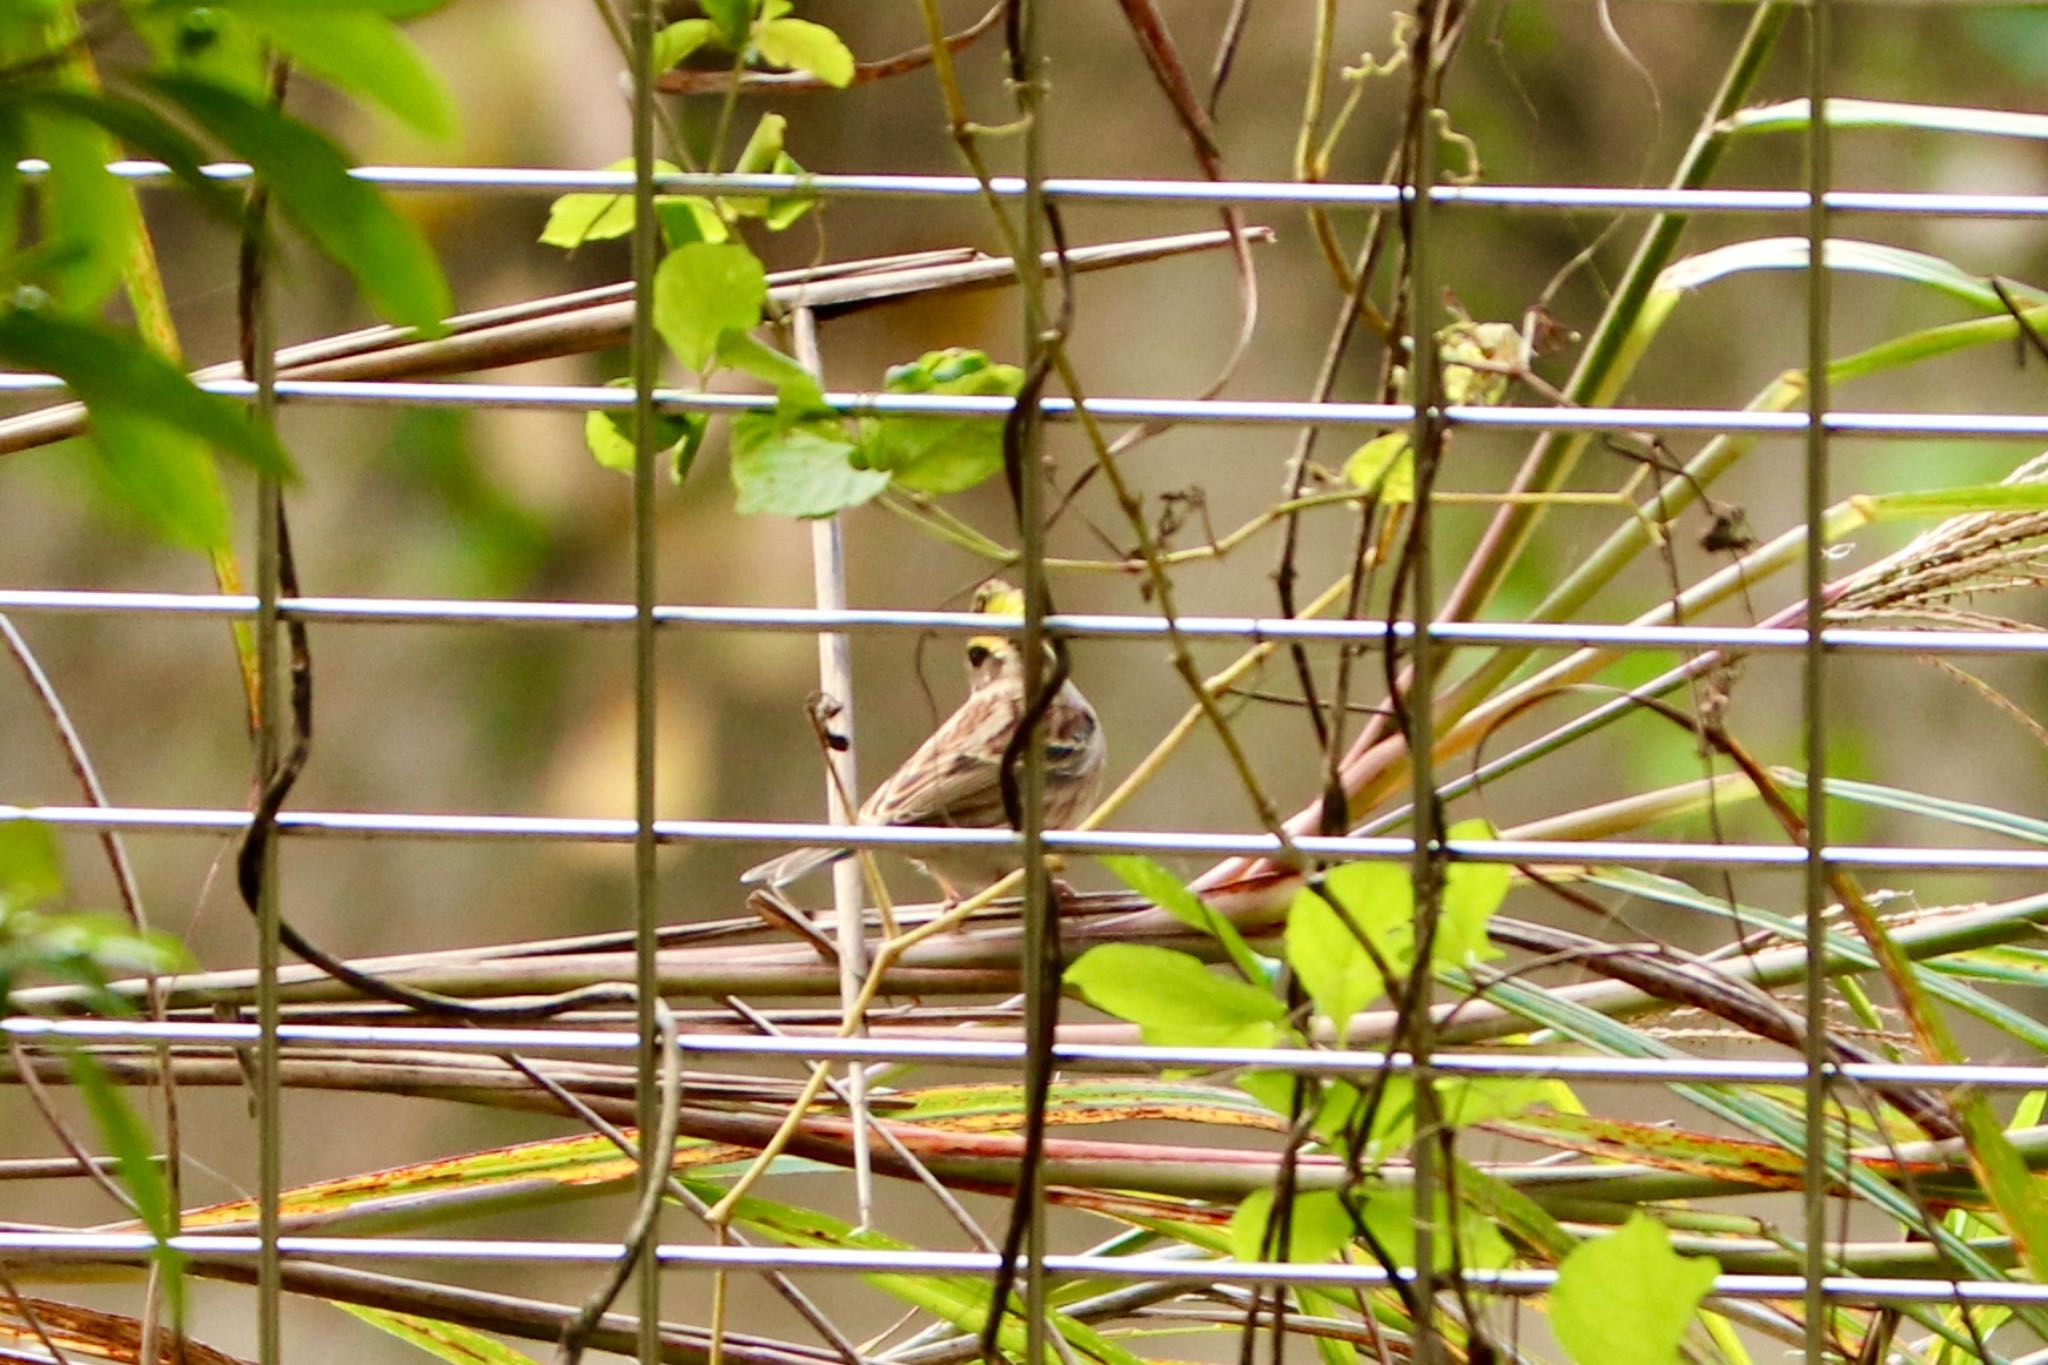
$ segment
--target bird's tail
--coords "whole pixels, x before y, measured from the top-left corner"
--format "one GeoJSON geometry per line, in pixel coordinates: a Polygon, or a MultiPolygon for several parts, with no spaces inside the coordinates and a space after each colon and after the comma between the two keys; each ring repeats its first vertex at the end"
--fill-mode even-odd
{"type": "Polygon", "coordinates": [[[772,888],[780,888],[794,882],[814,870],[846,856],[852,851],[845,848],[812,847],[800,848],[750,868],[739,878],[743,884],[766,884],[772,888]]]}

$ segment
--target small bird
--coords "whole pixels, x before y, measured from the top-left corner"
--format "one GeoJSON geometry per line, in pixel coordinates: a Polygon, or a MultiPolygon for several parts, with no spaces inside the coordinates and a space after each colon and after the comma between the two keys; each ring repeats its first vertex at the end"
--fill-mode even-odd
{"type": "MultiPolygon", "coordinates": [[[[1023,659],[1017,643],[1002,637],[976,636],[966,646],[971,692],[959,708],[860,806],[855,822],[871,826],[1009,829],[1001,793],[1000,764],[1024,710],[1023,659]]],[[[1107,752],[1104,737],[1093,707],[1070,679],[1064,682],[1041,723],[1046,742],[1045,821],[1048,828],[1065,828],[1093,803],[1107,752]]],[[[922,854],[913,859],[954,903],[992,884],[1018,865],[1012,849],[963,848],[922,854]]],[[[846,848],[800,848],[743,873],[742,882],[779,888],[852,852],[846,848]]]]}

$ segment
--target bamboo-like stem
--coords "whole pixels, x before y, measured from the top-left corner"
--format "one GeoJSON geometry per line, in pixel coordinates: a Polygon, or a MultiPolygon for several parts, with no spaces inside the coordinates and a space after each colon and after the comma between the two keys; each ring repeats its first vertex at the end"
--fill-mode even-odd
{"type": "MultiPolygon", "coordinates": [[[[820,689],[841,708],[834,731],[845,743],[825,745],[827,811],[832,824],[850,824],[856,815],[850,794],[860,790],[855,760],[855,716],[850,638],[843,633],[821,632],[818,638],[820,689]]],[[[864,869],[861,859],[845,859],[833,866],[833,891],[842,1005],[850,1010],[868,968],[862,904],[864,869]]],[[[810,522],[815,603],[823,611],[843,611],[847,604],[843,526],[837,515],[810,522]]],[[[873,1191],[866,1121],[866,1071],[858,1062],[849,1063],[844,1083],[846,1098],[857,1120],[854,1132],[856,1205],[860,1227],[871,1223],[873,1191]]],[[[814,313],[806,306],[793,310],[790,320],[794,359],[822,383],[823,374],[814,313]]],[[[848,1019],[856,1037],[865,1032],[865,1021],[849,1012],[848,1019]]]]}
{"type": "MultiPolygon", "coordinates": [[[[373,327],[277,350],[280,378],[371,381],[445,376],[615,348],[628,343],[633,306],[630,282],[544,298],[458,316],[445,323],[449,334],[424,341],[409,327],[373,327]]],[[[1012,281],[1015,261],[959,249],[892,255],[777,272],[769,276],[770,307],[807,304],[822,318],[915,296],[997,286],[1012,281]]],[[[1209,231],[1077,247],[1067,253],[1070,268],[1080,271],[1100,270],[1230,246],[1230,233],[1209,231]]],[[[79,403],[60,403],[0,420],[0,457],[77,436],[85,427],[85,410],[79,403]]],[[[238,362],[200,368],[192,376],[201,381],[239,378],[238,362]]],[[[1251,229],[1248,240],[1271,241],[1269,230],[1251,229]]],[[[1058,268],[1049,257],[1040,269],[1058,268]]]]}

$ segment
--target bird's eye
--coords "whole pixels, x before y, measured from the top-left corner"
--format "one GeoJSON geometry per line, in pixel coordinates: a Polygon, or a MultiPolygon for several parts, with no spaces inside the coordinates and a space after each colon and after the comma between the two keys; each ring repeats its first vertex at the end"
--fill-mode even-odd
{"type": "Polygon", "coordinates": [[[966,655],[970,667],[978,668],[985,664],[992,656],[990,647],[977,643],[969,645],[966,655]]]}

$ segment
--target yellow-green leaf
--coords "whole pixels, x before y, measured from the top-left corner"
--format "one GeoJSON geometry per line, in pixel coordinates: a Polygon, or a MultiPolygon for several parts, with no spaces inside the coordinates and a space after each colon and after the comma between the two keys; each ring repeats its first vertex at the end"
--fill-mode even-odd
{"type": "Polygon", "coordinates": [[[655,34],[653,46],[653,62],[656,73],[668,70],[685,60],[701,47],[717,41],[720,36],[716,25],[710,19],[699,17],[682,20],[666,25],[655,34]]]}
{"type": "Polygon", "coordinates": [[[1354,930],[1328,903],[1310,890],[1298,893],[1289,911],[1285,931],[1285,957],[1320,1013],[1331,1020],[1339,1046],[1344,1045],[1350,1020],[1381,994],[1385,981],[1354,930]]]}
{"type": "Polygon", "coordinates": [[[854,449],[834,422],[785,424],[772,414],[752,413],[733,422],[731,440],[731,476],[738,494],[738,511],[751,514],[763,513],[804,518],[825,517],[871,499],[890,483],[887,472],[859,469],[850,462],[854,449]]]}
{"type": "MultiPolygon", "coordinates": [[[[1512,874],[1511,868],[1504,863],[1453,861],[1445,872],[1441,914],[1431,956],[1436,963],[1456,966],[1501,956],[1487,939],[1486,924],[1505,900],[1512,874]]],[[[1456,823],[1445,832],[1449,841],[1486,842],[1498,837],[1492,826],[1482,818],[1456,823]]]]}
{"type": "MultiPolygon", "coordinates": [[[[572,250],[586,242],[619,238],[631,233],[634,220],[634,201],[631,193],[576,192],[558,197],[551,205],[548,220],[539,238],[540,243],[572,250]]],[[[629,171],[634,168],[631,158],[614,162],[602,169],[609,171],[629,171]]],[[[674,173],[678,168],[670,162],[656,160],[656,174],[674,173]]]]}
{"type": "Polygon", "coordinates": [[[759,260],[745,247],[737,243],[693,242],[677,247],[659,264],[654,281],[654,325],[679,361],[691,371],[702,371],[714,357],[720,339],[728,332],[748,331],[759,324],[767,295],[765,272],[759,260]]]}
{"type": "MultiPolygon", "coordinates": [[[[1491,1220],[1469,1206],[1460,1205],[1455,1223],[1446,1216],[1448,1202],[1440,1190],[1435,1196],[1436,1215],[1431,1248],[1431,1263],[1439,1270],[1448,1269],[1453,1262],[1453,1236],[1458,1259],[1466,1268],[1500,1268],[1512,1262],[1513,1250],[1491,1220]]],[[[1374,1193],[1366,1201],[1362,1221],[1396,1263],[1408,1268],[1417,1265],[1417,1213],[1413,1188],[1393,1188],[1374,1193]]]]}
{"type": "Polygon", "coordinates": [[[1585,1242],[1563,1260],[1551,1299],[1551,1329],[1578,1365],[1676,1365],[1685,1329],[1719,1271],[1718,1264],[1709,1258],[1678,1257],[1662,1224],[1638,1212],[1613,1234],[1585,1242]]]}
{"type": "Polygon", "coordinates": [[[1241,1201],[1229,1224],[1233,1257],[1241,1261],[1278,1260],[1301,1263],[1321,1263],[1330,1260],[1353,1237],[1353,1224],[1336,1191],[1313,1191],[1295,1195],[1288,1212],[1287,1241],[1284,1254],[1272,1254],[1269,1227],[1274,1215],[1274,1193],[1271,1189],[1255,1191],[1241,1201]]]}
{"type": "Polygon", "coordinates": [[[453,98],[439,76],[414,45],[387,19],[371,13],[308,7],[294,0],[276,0],[267,4],[240,3],[236,10],[281,51],[320,80],[373,102],[418,131],[439,141],[454,137],[459,127],[453,98]]]}
{"type": "Polygon", "coordinates": [[[1346,480],[1353,486],[1376,494],[1381,502],[1390,504],[1411,503],[1414,499],[1414,460],[1408,437],[1405,432],[1390,432],[1361,445],[1346,461],[1343,470],[1346,480]]]}
{"type": "Polygon", "coordinates": [[[1270,991],[1218,976],[1191,955],[1148,945],[1112,943],[1093,947],[1067,969],[1066,978],[1096,1008],[1139,1025],[1145,1042],[1163,1046],[1263,1047],[1276,1040],[1285,1011],[1281,1001],[1270,991]]]}
{"type": "Polygon", "coordinates": [[[754,46],[764,60],[774,65],[807,72],[829,85],[843,88],[852,81],[855,63],[852,55],[833,30],[822,25],[800,19],[778,18],[756,24],[753,36],[754,46]]]}

